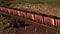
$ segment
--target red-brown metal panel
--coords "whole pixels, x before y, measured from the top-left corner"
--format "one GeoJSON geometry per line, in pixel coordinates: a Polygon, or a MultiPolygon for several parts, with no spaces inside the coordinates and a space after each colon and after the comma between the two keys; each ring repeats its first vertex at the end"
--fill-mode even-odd
{"type": "Polygon", "coordinates": [[[3,12],[5,8],[2,8],[2,10],[3,12]]]}
{"type": "Polygon", "coordinates": [[[48,17],[44,17],[44,23],[53,25],[52,20],[52,18],[48,17]]]}
{"type": "Polygon", "coordinates": [[[9,10],[6,8],[1,8],[1,11],[7,12],[9,10]]]}
{"type": "Polygon", "coordinates": [[[1,6],[1,11],[3,11],[3,8],[1,6]]]}
{"type": "Polygon", "coordinates": [[[26,18],[26,12],[20,12],[20,16],[26,18]]]}
{"type": "Polygon", "coordinates": [[[55,19],[55,26],[60,26],[60,19],[55,19]]]}
{"type": "Polygon", "coordinates": [[[15,10],[11,10],[13,15],[17,15],[17,11],[15,10]]]}
{"type": "Polygon", "coordinates": [[[39,15],[35,15],[35,21],[37,21],[43,23],[43,16],[39,15]]]}
{"type": "Polygon", "coordinates": [[[25,18],[32,19],[32,14],[31,13],[27,13],[27,17],[25,18]]]}
{"type": "Polygon", "coordinates": [[[7,12],[8,10],[8,8],[5,8],[4,11],[7,12]]]}
{"type": "Polygon", "coordinates": [[[13,14],[13,10],[11,9],[10,8],[10,13],[13,14]]]}
{"type": "Polygon", "coordinates": [[[5,8],[3,8],[3,11],[5,11],[5,8]]]}
{"type": "Polygon", "coordinates": [[[1,11],[1,6],[0,9],[1,11]]]}

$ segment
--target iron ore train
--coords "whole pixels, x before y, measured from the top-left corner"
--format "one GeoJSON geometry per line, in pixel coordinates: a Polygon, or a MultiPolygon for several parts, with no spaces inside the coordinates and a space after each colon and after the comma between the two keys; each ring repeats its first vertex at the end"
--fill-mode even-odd
{"type": "Polygon", "coordinates": [[[29,19],[37,22],[38,23],[42,24],[46,24],[54,26],[60,26],[60,19],[54,16],[55,17],[47,15],[39,13],[39,14],[35,12],[26,11],[22,10],[18,10],[9,8],[4,7],[0,7],[0,12],[4,12],[14,15],[26,18],[27,19],[29,19]]]}

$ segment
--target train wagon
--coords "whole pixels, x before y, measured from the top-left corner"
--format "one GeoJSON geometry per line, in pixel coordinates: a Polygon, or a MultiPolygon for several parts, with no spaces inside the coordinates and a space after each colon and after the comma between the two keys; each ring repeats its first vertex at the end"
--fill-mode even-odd
{"type": "Polygon", "coordinates": [[[0,7],[0,10],[4,12],[8,12],[7,11],[8,8],[4,8],[0,7]]]}
{"type": "Polygon", "coordinates": [[[54,27],[55,23],[53,18],[44,16],[44,23],[49,25],[53,25],[54,27]]]}
{"type": "Polygon", "coordinates": [[[40,23],[43,23],[43,16],[41,15],[36,15],[35,13],[35,19],[34,20],[40,23]]]}
{"type": "Polygon", "coordinates": [[[12,10],[13,14],[14,15],[18,15],[18,11],[16,10],[12,10]]]}
{"type": "Polygon", "coordinates": [[[17,10],[8,9],[8,13],[9,13],[13,15],[17,15],[18,14],[17,10]]]}
{"type": "Polygon", "coordinates": [[[1,6],[0,9],[1,12],[3,10],[1,6]]]}
{"type": "Polygon", "coordinates": [[[2,11],[2,7],[0,7],[0,11],[2,11]]]}
{"type": "Polygon", "coordinates": [[[6,11],[4,12],[8,12],[8,8],[3,9],[6,11]]]}
{"type": "Polygon", "coordinates": [[[3,9],[4,12],[5,10],[5,8],[1,8],[3,9]]]}
{"type": "Polygon", "coordinates": [[[1,12],[1,8],[0,6],[0,10],[1,12]]]}
{"type": "Polygon", "coordinates": [[[60,26],[60,19],[55,19],[55,26],[58,26],[56,27],[60,26]]]}
{"type": "Polygon", "coordinates": [[[27,12],[27,17],[25,18],[32,20],[34,20],[34,14],[28,13],[27,12]]]}
{"type": "Polygon", "coordinates": [[[3,8],[1,6],[1,11],[3,11],[3,8]]]}
{"type": "Polygon", "coordinates": [[[6,8],[0,7],[0,10],[4,12],[8,9],[6,8]]]}
{"type": "Polygon", "coordinates": [[[21,10],[20,15],[20,16],[26,18],[27,13],[26,12],[22,12],[21,10]]]}
{"type": "Polygon", "coordinates": [[[11,9],[0,7],[0,10],[5,12],[8,13],[13,14],[11,15],[16,15],[29,19],[34,20],[40,23],[44,23],[47,24],[55,26],[53,25],[57,26],[60,26],[60,19],[50,18],[52,17],[44,16],[40,15],[31,13],[20,11],[11,9]]]}
{"type": "Polygon", "coordinates": [[[13,10],[12,9],[8,9],[8,13],[13,14],[13,10]]]}

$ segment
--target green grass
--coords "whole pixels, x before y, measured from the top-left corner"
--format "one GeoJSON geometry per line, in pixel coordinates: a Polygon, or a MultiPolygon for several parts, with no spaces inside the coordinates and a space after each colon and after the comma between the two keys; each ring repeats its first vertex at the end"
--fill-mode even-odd
{"type": "Polygon", "coordinates": [[[55,3],[60,3],[60,0],[14,0],[11,2],[10,2],[6,0],[0,0],[0,5],[3,6],[9,6],[11,4],[15,5],[19,4],[23,4],[30,3],[36,4],[43,3],[41,4],[48,3],[48,4],[55,3]]]}
{"type": "Polygon", "coordinates": [[[0,25],[0,30],[5,30],[3,29],[7,26],[5,25],[0,25]]]}
{"type": "Polygon", "coordinates": [[[60,0],[14,0],[15,3],[59,3],[60,1],[60,0]]]}
{"type": "Polygon", "coordinates": [[[60,3],[60,0],[15,0],[11,3],[14,5],[23,4],[29,3],[34,4],[47,4],[45,3],[50,4],[60,3]]]}

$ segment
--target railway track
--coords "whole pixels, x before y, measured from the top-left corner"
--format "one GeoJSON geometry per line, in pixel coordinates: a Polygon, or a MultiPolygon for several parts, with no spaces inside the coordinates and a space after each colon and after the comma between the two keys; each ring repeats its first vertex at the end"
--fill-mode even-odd
{"type": "Polygon", "coordinates": [[[21,34],[29,34],[30,33],[31,34],[60,34],[60,29],[57,29],[53,27],[50,27],[46,25],[37,23],[38,22],[31,21],[27,19],[21,18],[23,17],[13,16],[13,15],[1,12],[0,13],[1,14],[2,14],[13,18],[17,20],[24,21],[29,24],[32,24],[30,26],[21,28],[19,28],[15,31],[18,31],[17,34],[19,34],[19,33],[20,32],[24,31],[22,32],[24,33],[20,33],[21,34]],[[29,31],[29,33],[27,32],[29,31]],[[17,17],[18,17],[18,18],[17,19],[17,17]]]}

